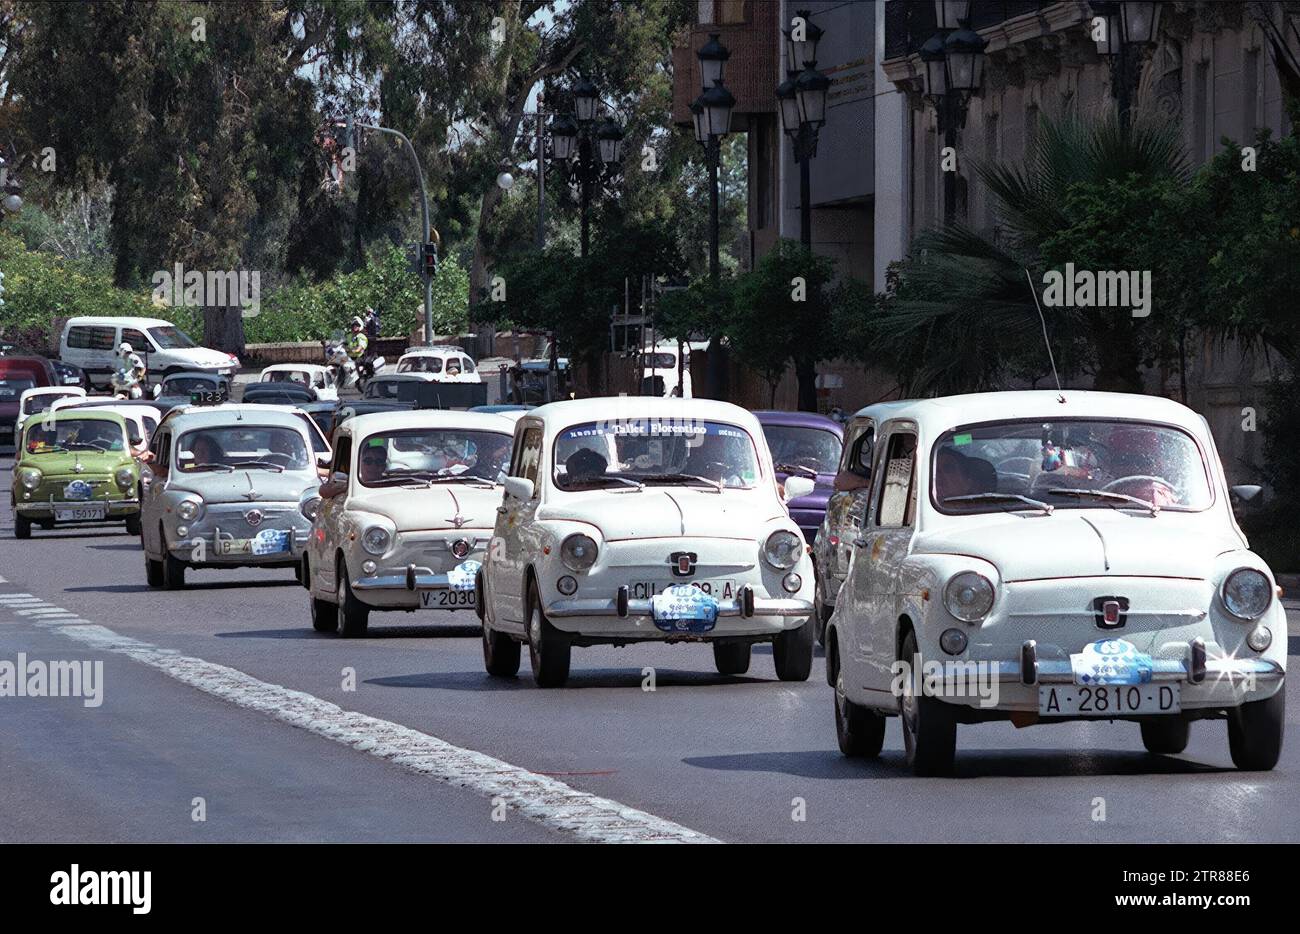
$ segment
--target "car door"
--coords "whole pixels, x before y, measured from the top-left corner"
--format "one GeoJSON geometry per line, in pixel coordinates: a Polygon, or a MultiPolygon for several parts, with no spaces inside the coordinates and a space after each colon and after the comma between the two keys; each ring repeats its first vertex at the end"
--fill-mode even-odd
{"type": "Polygon", "coordinates": [[[835,490],[828,500],[825,541],[819,536],[816,547],[820,554],[820,569],[826,576],[824,594],[833,605],[839,587],[847,574],[853,551],[853,542],[859,536],[870,495],[870,484],[876,427],[874,418],[856,421],[849,429],[835,481],[835,490]]]}
{"type": "Polygon", "coordinates": [[[888,424],[880,436],[869,504],[861,534],[855,541],[853,580],[854,611],[852,615],[862,685],[870,692],[888,692],[892,676],[891,668],[896,658],[896,637],[901,596],[899,592],[900,568],[910,549],[915,523],[917,430],[912,422],[888,424]]]}
{"type": "Polygon", "coordinates": [[[337,588],[335,556],[342,543],[342,528],[352,476],[352,435],[347,431],[339,433],[334,449],[329,481],[341,481],[345,487],[336,495],[322,498],[309,540],[310,563],[318,591],[331,594],[335,593],[337,588]]]}
{"type": "Polygon", "coordinates": [[[517,435],[509,475],[530,480],[534,486],[534,497],[524,502],[504,492],[494,532],[494,546],[489,549],[491,588],[495,620],[505,624],[503,628],[522,630],[526,592],[526,568],[533,557],[532,548],[535,537],[534,523],[540,499],[540,476],[543,453],[543,427],[538,423],[525,424],[517,435]]]}
{"type": "Polygon", "coordinates": [[[162,512],[162,497],[166,486],[170,465],[170,452],[171,432],[165,429],[156,433],[150,445],[152,457],[148,463],[142,466],[139,483],[139,493],[142,515],[142,536],[146,544],[146,550],[153,554],[161,555],[165,547],[159,532],[162,512]]]}

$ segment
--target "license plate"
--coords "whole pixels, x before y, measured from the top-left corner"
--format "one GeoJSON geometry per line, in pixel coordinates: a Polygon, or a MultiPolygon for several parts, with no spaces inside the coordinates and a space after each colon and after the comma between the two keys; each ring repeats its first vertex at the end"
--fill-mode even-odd
{"type": "Polygon", "coordinates": [[[251,539],[219,539],[216,544],[217,554],[222,556],[249,554],[254,555],[266,555],[279,554],[289,550],[289,532],[278,530],[264,530],[251,539]]]}
{"type": "Polygon", "coordinates": [[[1178,682],[1164,683],[1148,683],[1143,684],[1082,686],[1070,685],[1047,685],[1039,687],[1039,714],[1047,716],[1094,716],[1144,714],[1175,714],[1181,711],[1181,686],[1178,682]]]}
{"type": "Polygon", "coordinates": [[[472,608],[476,606],[477,595],[475,590],[449,590],[428,590],[420,592],[420,601],[422,609],[451,609],[472,608]]]}
{"type": "Polygon", "coordinates": [[[697,588],[717,600],[722,601],[735,599],[741,586],[733,580],[704,580],[700,581],[665,581],[653,582],[649,581],[635,582],[630,585],[629,597],[634,600],[646,600],[665,592],[671,587],[686,584],[697,588]]]}
{"type": "Polygon", "coordinates": [[[106,508],[103,503],[80,506],[62,507],[55,507],[55,521],[78,521],[101,520],[106,518],[106,508]]]}

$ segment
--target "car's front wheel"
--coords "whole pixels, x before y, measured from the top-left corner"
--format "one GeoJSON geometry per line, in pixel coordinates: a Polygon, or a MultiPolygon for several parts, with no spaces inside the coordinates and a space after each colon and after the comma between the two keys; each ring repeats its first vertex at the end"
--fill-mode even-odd
{"type": "Polygon", "coordinates": [[[141,535],[142,531],[142,525],[139,513],[126,517],[125,522],[125,530],[128,535],[137,537],[141,535]]]}
{"type": "Polygon", "coordinates": [[[716,670],[724,675],[738,675],[746,673],[750,667],[752,650],[751,644],[746,642],[713,642],[713,649],[716,670]]]}
{"type": "Polygon", "coordinates": [[[174,590],[183,589],[185,585],[186,566],[184,562],[174,557],[169,552],[165,552],[162,562],[163,568],[163,587],[167,590],[174,590]]]}
{"type": "Polygon", "coordinates": [[[15,514],[14,519],[14,535],[16,539],[30,539],[31,535],[32,524],[30,519],[21,515],[15,514]]]}
{"type": "Polygon", "coordinates": [[[843,691],[842,684],[837,683],[834,697],[835,705],[835,721],[838,745],[842,754],[847,757],[873,758],[879,755],[883,746],[886,722],[884,717],[861,705],[849,701],[843,691]]]}
{"type": "Polygon", "coordinates": [[[1231,759],[1240,770],[1265,771],[1273,769],[1280,757],[1282,745],[1285,719],[1285,687],[1268,699],[1246,703],[1228,712],[1228,731],[1231,759]]]}
{"type": "Polygon", "coordinates": [[[900,660],[908,666],[909,675],[899,702],[907,762],[916,776],[939,776],[952,774],[954,764],[956,739],[956,721],[948,705],[941,700],[924,695],[924,686],[921,671],[922,659],[919,653],[915,634],[909,631],[903,642],[900,660]]]}
{"type": "Polygon", "coordinates": [[[368,627],[369,608],[356,599],[351,589],[345,562],[340,558],[338,562],[337,581],[336,627],[340,636],[347,637],[365,636],[368,627]]]}
{"type": "Polygon", "coordinates": [[[509,636],[495,631],[484,621],[482,625],[482,647],[485,669],[488,674],[497,677],[513,677],[517,675],[521,664],[521,645],[509,636]]]}
{"type": "Polygon", "coordinates": [[[529,589],[528,610],[529,615],[528,638],[531,666],[535,683],[541,688],[563,687],[568,679],[571,656],[571,644],[566,635],[555,628],[545,617],[536,583],[532,582],[529,589]]]}
{"type": "Polygon", "coordinates": [[[146,578],[148,586],[155,589],[163,587],[164,583],[164,570],[162,562],[150,558],[146,552],[145,556],[146,574],[146,578]]]}
{"type": "Polygon", "coordinates": [[[806,681],[810,675],[814,651],[813,621],[811,618],[796,629],[784,630],[776,636],[773,645],[773,658],[777,677],[783,681],[806,681]]]}
{"type": "Polygon", "coordinates": [[[1145,748],[1153,754],[1174,755],[1182,752],[1188,744],[1190,735],[1190,721],[1178,716],[1169,716],[1157,721],[1148,721],[1140,723],[1141,737],[1145,748]]]}

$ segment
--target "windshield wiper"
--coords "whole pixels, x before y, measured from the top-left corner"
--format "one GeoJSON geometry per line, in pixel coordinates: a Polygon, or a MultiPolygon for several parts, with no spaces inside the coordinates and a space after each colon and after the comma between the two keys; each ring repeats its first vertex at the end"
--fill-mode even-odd
{"type": "Polygon", "coordinates": [[[647,482],[658,483],[699,483],[707,486],[720,494],[723,489],[723,482],[715,481],[699,475],[677,474],[654,474],[652,475],[641,475],[641,479],[647,482]]]}
{"type": "Polygon", "coordinates": [[[817,471],[811,468],[801,465],[784,464],[779,463],[774,465],[775,470],[789,474],[797,473],[807,477],[815,479],[818,475],[817,471]]]}
{"type": "Polygon", "coordinates": [[[615,475],[604,475],[576,478],[567,478],[563,488],[572,490],[590,485],[609,483],[620,483],[633,488],[639,491],[644,489],[644,484],[631,478],[615,475]]]}
{"type": "Polygon", "coordinates": [[[1018,500],[1025,503],[1034,508],[1042,510],[1044,514],[1051,515],[1055,508],[1048,504],[1017,493],[984,492],[984,493],[947,497],[942,500],[944,504],[955,502],[978,502],[983,501],[990,502],[997,501],[1018,500]]]}
{"type": "Polygon", "coordinates": [[[265,460],[244,460],[242,461],[232,462],[231,467],[244,467],[251,466],[261,468],[272,469],[278,472],[283,472],[285,468],[281,465],[265,460]]]}
{"type": "Polygon", "coordinates": [[[229,464],[207,463],[194,465],[189,468],[187,472],[208,470],[214,470],[218,469],[233,473],[235,468],[229,464]]]}
{"type": "Polygon", "coordinates": [[[1103,499],[1119,501],[1138,506],[1148,511],[1153,517],[1159,514],[1161,507],[1156,503],[1130,495],[1111,491],[1080,488],[1052,488],[1044,491],[1053,494],[1076,496],[1090,496],[1103,499]]]}

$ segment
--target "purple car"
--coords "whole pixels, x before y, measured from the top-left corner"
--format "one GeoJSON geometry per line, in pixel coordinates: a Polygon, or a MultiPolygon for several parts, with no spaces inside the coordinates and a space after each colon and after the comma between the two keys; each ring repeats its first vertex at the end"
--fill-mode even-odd
{"type": "Polygon", "coordinates": [[[816,413],[777,411],[754,412],[762,426],[773,458],[778,480],[782,482],[791,474],[801,475],[815,480],[816,486],[813,492],[788,503],[791,516],[802,531],[807,542],[812,545],[824,517],[840,459],[843,440],[843,426],[834,420],[816,413]]]}

